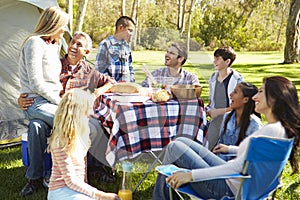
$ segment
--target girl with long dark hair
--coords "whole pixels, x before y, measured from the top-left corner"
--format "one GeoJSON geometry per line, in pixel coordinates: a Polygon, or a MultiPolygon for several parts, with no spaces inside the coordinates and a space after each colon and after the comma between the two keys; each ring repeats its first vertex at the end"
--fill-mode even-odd
{"type": "MultiPolygon", "coordinates": [[[[260,129],[262,126],[261,118],[259,113],[255,112],[254,107],[255,109],[255,104],[252,98],[258,91],[257,87],[251,83],[241,82],[236,86],[234,90],[230,95],[231,102],[230,107],[232,110],[224,114],[223,120],[220,131],[220,135],[219,144],[232,145],[239,145],[242,140],[254,132],[260,129]]],[[[224,156],[220,154],[220,157],[226,160],[232,157],[224,156]]]]}

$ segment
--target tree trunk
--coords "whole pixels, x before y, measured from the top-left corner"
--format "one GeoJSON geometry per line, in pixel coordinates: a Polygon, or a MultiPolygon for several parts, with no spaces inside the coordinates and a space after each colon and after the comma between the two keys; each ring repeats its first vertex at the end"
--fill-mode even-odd
{"type": "Polygon", "coordinates": [[[197,0],[191,0],[191,3],[189,11],[188,22],[188,27],[187,42],[187,52],[189,52],[190,48],[190,29],[192,18],[192,16],[194,9],[196,1],[197,0]]]}
{"type": "Polygon", "coordinates": [[[74,27],[75,32],[78,31],[82,31],[82,28],[84,20],[85,15],[88,2],[88,0],[81,0],[79,5],[78,12],[76,19],[75,28],[74,27]]]}
{"type": "Polygon", "coordinates": [[[131,47],[134,51],[137,43],[137,39],[139,38],[139,22],[138,18],[139,14],[139,0],[134,0],[132,7],[131,16],[132,20],[133,18],[136,24],[135,33],[133,37],[132,43],[131,43],[132,45],[131,47]]]}
{"type": "Polygon", "coordinates": [[[121,0],[121,15],[124,16],[126,15],[126,0],[121,0]]]}
{"type": "Polygon", "coordinates": [[[183,34],[185,29],[185,25],[186,11],[186,1],[188,0],[184,0],[183,4],[182,5],[182,11],[181,15],[182,13],[181,20],[181,24],[180,33],[180,37],[183,37],[183,34]]]}
{"type": "Polygon", "coordinates": [[[254,11],[262,2],[261,0],[254,0],[256,1],[251,2],[253,1],[245,1],[239,5],[241,5],[241,7],[242,11],[235,23],[236,25],[237,26],[239,25],[237,24],[242,24],[243,22],[243,26],[247,26],[246,25],[248,21],[251,17],[254,11]],[[246,17],[244,22],[241,21],[241,19],[246,15],[248,16],[246,17]]]}
{"type": "Polygon", "coordinates": [[[177,22],[177,26],[178,30],[181,30],[182,26],[182,23],[183,11],[184,13],[183,9],[182,0],[179,0],[178,3],[178,13],[177,22]]]}
{"type": "Polygon", "coordinates": [[[290,6],[290,10],[286,29],[286,42],[284,52],[284,63],[290,64],[293,63],[298,63],[299,61],[299,28],[300,24],[299,20],[300,14],[300,0],[291,0],[290,6]]]}
{"type": "Polygon", "coordinates": [[[73,35],[73,0],[66,0],[66,11],[69,15],[70,19],[70,23],[68,24],[70,24],[69,28],[70,30],[70,34],[73,35]]]}
{"type": "Polygon", "coordinates": [[[133,0],[133,2],[131,10],[131,15],[130,15],[133,20],[136,16],[138,14],[136,13],[137,11],[137,2],[138,4],[137,0],[133,0]]]}
{"type": "Polygon", "coordinates": [[[281,32],[283,28],[284,24],[284,18],[285,14],[284,16],[286,8],[287,7],[285,3],[283,3],[282,6],[282,10],[280,24],[278,31],[278,32],[276,40],[276,44],[278,44],[280,39],[281,32]]]}

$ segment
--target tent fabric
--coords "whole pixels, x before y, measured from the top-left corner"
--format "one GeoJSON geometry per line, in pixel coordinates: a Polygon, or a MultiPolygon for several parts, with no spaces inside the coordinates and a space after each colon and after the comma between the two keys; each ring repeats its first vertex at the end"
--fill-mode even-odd
{"type": "Polygon", "coordinates": [[[58,6],[58,4],[56,0],[17,0],[21,2],[25,2],[36,6],[37,7],[38,7],[44,10],[45,8],[53,6],[58,6]]]}
{"type": "Polygon", "coordinates": [[[21,46],[25,38],[33,31],[38,19],[40,15],[40,10],[50,6],[58,6],[56,0],[0,0],[0,79],[0,146],[2,146],[14,142],[20,142],[22,133],[27,131],[27,127],[28,121],[25,117],[22,110],[18,107],[17,100],[19,93],[20,84],[19,81],[19,68],[18,63],[21,46]]]}

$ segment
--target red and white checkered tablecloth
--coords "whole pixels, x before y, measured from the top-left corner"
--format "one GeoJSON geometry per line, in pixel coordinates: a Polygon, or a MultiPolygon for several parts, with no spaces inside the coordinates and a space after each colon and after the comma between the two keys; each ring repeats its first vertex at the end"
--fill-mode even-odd
{"type": "Polygon", "coordinates": [[[106,154],[107,161],[113,166],[116,161],[131,158],[133,158],[141,153],[145,152],[161,150],[171,141],[180,136],[189,137],[199,142],[203,142],[203,136],[206,129],[206,116],[204,110],[203,99],[185,100],[173,100],[163,103],[155,103],[150,100],[142,103],[121,103],[116,101],[112,101],[109,96],[101,95],[96,101],[94,111],[95,109],[95,115],[103,124],[110,134],[109,143],[106,154]]]}

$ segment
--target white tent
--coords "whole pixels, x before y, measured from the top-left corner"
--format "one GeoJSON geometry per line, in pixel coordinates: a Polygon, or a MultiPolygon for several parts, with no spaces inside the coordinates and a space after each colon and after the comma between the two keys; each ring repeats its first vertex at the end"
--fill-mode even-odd
{"type": "Polygon", "coordinates": [[[41,11],[42,10],[50,6],[56,6],[58,5],[56,0],[0,0],[0,84],[0,146],[6,146],[16,142],[20,142],[21,138],[21,134],[27,130],[27,124],[28,122],[25,118],[23,113],[16,102],[19,95],[19,90],[20,86],[19,79],[18,57],[22,43],[26,37],[32,32],[36,24],[41,11]]]}

